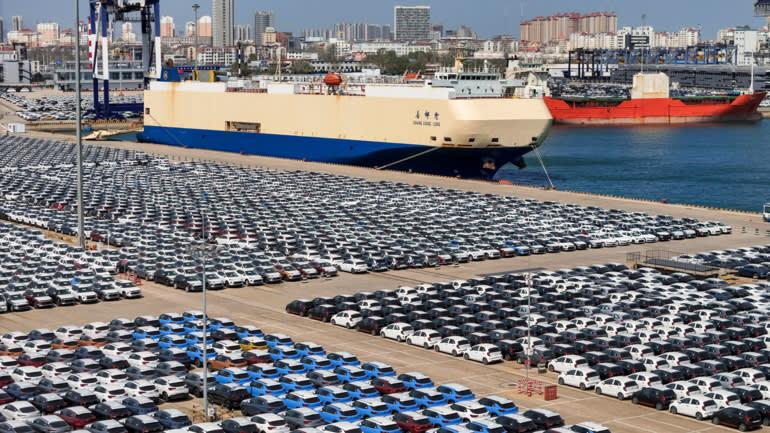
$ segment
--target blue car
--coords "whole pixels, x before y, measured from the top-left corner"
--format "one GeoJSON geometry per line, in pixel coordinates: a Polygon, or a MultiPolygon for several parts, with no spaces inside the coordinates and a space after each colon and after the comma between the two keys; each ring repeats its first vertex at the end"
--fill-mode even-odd
{"type": "Polygon", "coordinates": [[[182,313],[182,315],[184,322],[199,321],[203,319],[203,313],[200,311],[194,310],[190,310],[182,313]]]}
{"type": "MultiPolygon", "coordinates": [[[[197,333],[202,332],[203,330],[203,322],[201,321],[196,320],[192,321],[186,321],[184,324],[184,329],[186,334],[197,333]]],[[[207,328],[207,334],[211,330],[207,328]]]]}
{"type": "Polygon", "coordinates": [[[436,407],[423,410],[421,413],[428,418],[431,424],[441,427],[445,427],[460,424],[462,423],[462,419],[457,412],[447,407],[436,407]]]}
{"type": "Polygon", "coordinates": [[[419,406],[417,401],[407,393],[395,393],[393,394],[388,394],[381,397],[382,402],[384,402],[393,413],[401,413],[419,410],[419,406]]]}
{"type": "Polygon", "coordinates": [[[162,336],[158,341],[158,345],[160,349],[178,348],[183,349],[187,348],[188,345],[185,337],[178,335],[171,334],[162,336]]]}
{"type": "Polygon", "coordinates": [[[322,418],[325,423],[348,422],[354,423],[362,418],[358,411],[353,407],[344,403],[333,403],[323,407],[319,412],[322,418]]]}
{"type": "Polygon", "coordinates": [[[376,417],[372,418],[366,419],[359,423],[360,430],[364,433],[400,433],[401,431],[400,427],[392,420],[388,417],[376,417]]]}
{"type": "Polygon", "coordinates": [[[173,334],[177,335],[181,335],[185,334],[185,330],[183,325],[174,323],[169,323],[171,324],[162,325],[159,331],[161,336],[173,334]]]}
{"type": "Polygon", "coordinates": [[[251,395],[255,397],[266,395],[280,396],[284,394],[285,392],[283,385],[277,381],[272,379],[264,378],[262,379],[254,380],[247,385],[246,388],[251,395]]]}
{"type": "Polygon", "coordinates": [[[35,384],[27,382],[21,382],[19,383],[12,383],[4,388],[5,392],[16,400],[27,401],[33,399],[37,395],[41,393],[35,384]]]}
{"type": "Polygon", "coordinates": [[[402,381],[408,390],[416,389],[429,388],[433,387],[434,385],[431,379],[423,374],[418,372],[412,372],[400,374],[397,378],[402,381]]]}
{"type": "Polygon", "coordinates": [[[281,375],[292,374],[303,374],[306,370],[306,366],[298,360],[294,359],[283,359],[274,362],[275,367],[281,375]]]}
{"type": "Polygon", "coordinates": [[[232,383],[236,383],[240,385],[244,385],[250,382],[250,377],[248,373],[244,370],[239,368],[234,368],[230,367],[219,371],[215,376],[216,382],[223,384],[232,383]]]}
{"type": "Polygon", "coordinates": [[[261,337],[265,336],[262,330],[254,326],[250,325],[246,325],[244,326],[240,326],[235,328],[236,333],[240,339],[244,339],[248,337],[261,337]]]}
{"type": "Polygon", "coordinates": [[[345,383],[366,380],[368,377],[366,372],[360,368],[353,366],[339,366],[334,369],[334,373],[337,375],[338,379],[341,383],[345,383]]]}
{"type": "Polygon", "coordinates": [[[371,379],[382,376],[395,376],[396,373],[392,366],[384,363],[374,361],[376,362],[368,362],[361,365],[361,369],[367,373],[367,377],[371,379]]]}
{"type": "Polygon", "coordinates": [[[350,393],[350,394],[355,400],[372,398],[379,397],[380,393],[368,382],[364,381],[357,382],[353,382],[344,384],[342,388],[350,393]]]}
{"type": "Polygon", "coordinates": [[[459,384],[452,383],[448,384],[444,384],[437,387],[436,390],[441,393],[446,397],[447,401],[453,403],[457,402],[473,400],[475,397],[474,393],[468,388],[459,384]]]}
{"type": "MultiPolygon", "coordinates": [[[[195,332],[184,335],[188,346],[201,346],[203,341],[203,334],[199,332],[195,332]]],[[[206,342],[207,346],[211,347],[214,343],[214,339],[209,335],[207,335],[206,342]]]]}
{"type": "Polygon", "coordinates": [[[327,354],[327,357],[332,363],[335,367],[343,365],[355,366],[359,366],[361,363],[359,359],[355,356],[347,352],[334,352],[327,354]]]}
{"type": "Polygon", "coordinates": [[[312,355],[319,356],[324,356],[326,353],[325,349],[321,346],[315,343],[309,342],[301,342],[295,344],[294,347],[303,357],[312,355]]]}
{"type": "Polygon", "coordinates": [[[288,409],[295,409],[301,407],[305,407],[313,409],[320,407],[323,404],[314,391],[295,391],[285,395],[284,399],[284,403],[288,409]]]}
{"type": "Polygon", "coordinates": [[[269,347],[268,352],[272,360],[276,361],[284,359],[297,359],[301,358],[300,353],[290,346],[284,346],[282,345],[280,346],[269,347]]]}
{"type": "MultiPolygon", "coordinates": [[[[192,361],[197,365],[203,365],[203,360],[204,356],[202,351],[202,347],[198,346],[189,346],[187,349],[187,354],[191,361],[192,361]]],[[[205,355],[206,360],[210,360],[216,357],[217,353],[213,348],[207,346],[206,357],[205,355]]]]}
{"type": "Polygon", "coordinates": [[[424,388],[422,389],[415,389],[409,392],[409,394],[417,403],[421,408],[429,408],[448,404],[446,396],[437,390],[432,388],[424,388]]]}
{"type": "Polygon", "coordinates": [[[280,372],[273,366],[269,364],[253,364],[248,366],[246,370],[252,380],[262,379],[265,378],[276,379],[281,376],[280,372]]]}
{"type": "Polygon", "coordinates": [[[336,386],[326,386],[317,389],[316,392],[322,403],[326,405],[334,403],[347,403],[353,401],[353,396],[347,391],[340,387],[336,386]]]}
{"type": "Polygon", "coordinates": [[[392,413],[387,405],[379,398],[368,398],[355,401],[352,405],[358,412],[361,417],[366,418],[381,416],[388,416],[392,413]]]}
{"type": "Polygon", "coordinates": [[[208,329],[213,332],[222,328],[234,330],[236,327],[235,323],[231,320],[227,318],[214,318],[209,320],[208,329]]]}
{"type": "Polygon", "coordinates": [[[264,339],[266,342],[269,348],[275,347],[280,345],[289,346],[293,346],[293,340],[288,336],[284,334],[273,333],[264,335],[264,339]]]}
{"type": "Polygon", "coordinates": [[[123,400],[122,403],[133,415],[144,415],[159,411],[158,410],[158,407],[153,401],[148,398],[144,397],[130,397],[123,400]]]}
{"type": "Polygon", "coordinates": [[[303,374],[289,374],[279,378],[279,382],[283,385],[285,392],[289,392],[303,390],[313,390],[314,386],[312,382],[303,374]]]}
{"type": "Polygon", "coordinates": [[[316,355],[302,357],[301,361],[306,367],[306,371],[321,370],[333,370],[334,368],[333,362],[324,357],[316,355]]]}
{"type": "Polygon", "coordinates": [[[519,409],[514,402],[506,398],[492,395],[478,399],[478,403],[485,407],[490,413],[496,416],[510,415],[518,413],[519,409]]]}

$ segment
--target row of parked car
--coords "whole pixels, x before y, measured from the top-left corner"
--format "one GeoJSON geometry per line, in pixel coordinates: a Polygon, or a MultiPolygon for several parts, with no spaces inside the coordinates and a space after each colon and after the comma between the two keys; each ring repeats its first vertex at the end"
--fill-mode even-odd
{"type": "MultiPolygon", "coordinates": [[[[191,249],[203,239],[221,246],[223,253],[210,262],[213,269],[233,273],[244,271],[260,276],[263,282],[303,279],[330,273],[331,268],[354,273],[435,266],[443,264],[664,241],[730,233],[731,228],[723,224],[574,205],[388,182],[375,182],[329,174],[241,167],[207,162],[173,161],[134,153],[124,155],[126,160],[116,160],[121,154],[106,154],[110,159],[104,163],[96,161],[87,168],[85,206],[87,231],[92,240],[120,247],[126,266],[144,278],[171,283],[180,275],[190,279],[191,249]]],[[[12,136],[0,140],[3,151],[38,149],[47,163],[10,170],[0,179],[0,192],[6,199],[0,205],[0,217],[57,232],[72,234],[76,226],[75,205],[75,169],[58,166],[57,158],[70,162],[69,156],[49,152],[54,142],[23,142],[12,136]]]]}
{"type": "MultiPolygon", "coordinates": [[[[552,271],[492,275],[478,278],[329,297],[293,301],[285,308],[289,312],[450,355],[485,363],[509,359],[541,366],[559,374],[559,384],[595,390],[599,393],[644,404],[652,402],[654,406],[674,412],[740,428],[753,427],[759,412],[759,423],[770,424],[770,306],[769,283],[760,281],[733,286],[718,278],[699,280],[683,272],[667,275],[650,268],[629,269],[623,264],[609,263],[552,271]]],[[[770,253],[770,245],[704,253],[708,255],[740,257],[746,260],[770,253]]]]}
{"type": "Polygon", "coordinates": [[[35,309],[129,299],[142,298],[142,290],[131,281],[115,278],[114,252],[104,251],[98,254],[65,244],[52,241],[37,231],[7,224],[0,224],[0,312],[17,312],[35,309]]]}
{"type": "MultiPolygon", "coordinates": [[[[39,96],[28,93],[18,92],[0,92],[0,98],[18,107],[17,115],[23,119],[29,121],[52,120],[76,120],[76,99],[74,95],[53,95],[39,96]]],[[[143,95],[139,93],[128,94],[111,96],[111,102],[122,104],[137,104],[143,102],[143,95]]],[[[84,119],[95,119],[92,100],[88,98],[82,98],[81,103],[84,119]]],[[[122,111],[113,113],[113,117],[126,119],[143,117],[141,111],[122,111]]]]}
{"type": "MultiPolygon", "coordinates": [[[[206,336],[202,332],[204,316],[200,311],[190,311],[127,319],[118,318],[108,323],[94,322],[83,325],[7,333],[0,336],[0,404],[0,432],[25,433],[31,428],[42,433],[85,429],[92,433],[142,433],[168,431],[176,433],[278,433],[293,430],[308,433],[383,433],[397,431],[416,433],[439,430],[443,433],[492,432],[530,432],[565,426],[561,416],[548,410],[536,409],[521,412],[511,400],[492,395],[476,397],[471,389],[459,384],[437,384],[420,372],[397,373],[391,366],[380,362],[363,362],[350,352],[328,352],[313,342],[295,342],[288,335],[265,333],[253,326],[238,326],[228,318],[208,318],[206,336]],[[243,414],[214,424],[193,425],[183,413],[157,406],[168,401],[201,396],[204,385],[202,370],[189,370],[205,363],[211,368],[207,381],[209,402],[243,414]],[[205,355],[201,346],[205,337],[210,345],[205,355]]],[[[570,427],[572,432],[608,432],[593,422],[570,427]]]]}

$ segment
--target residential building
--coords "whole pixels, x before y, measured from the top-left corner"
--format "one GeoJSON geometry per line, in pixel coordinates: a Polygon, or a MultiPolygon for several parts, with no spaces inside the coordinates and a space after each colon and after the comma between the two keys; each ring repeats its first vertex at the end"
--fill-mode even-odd
{"type": "Polygon", "coordinates": [[[23,27],[23,20],[22,16],[13,16],[12,18],[12,22],[11,31],[15,31],[18,32],[22,31],[23,27]]]}
{"type": "Polygon", "coordinates": [[[394,25],[395,39],[398,41],[407,41],[426,40],[430,39],[431,31],[431,10],[430,6],[394,6],[394,25]]]}
{"type": "Polygon", "coordinates": [[[275,27],[274,14],[270,11],[258,11],[255,13],[254,24],[254,32],[255,44],[259,46],[265,45],[262,36],[268,27],[275,27]]]}
{"type": "Polygon", "coordinates": [[[234,0],[212,0],[212,28],[213,44],[215,48],[220,48],[233,46],[234,26],[234,0]]]}
{"type": "Polygon", "coordinates": [[[133,31],[133,23],[129,22],[124,22],[121,27],[121,39],[123,42],[132,43],[136,43],[136,35],[133,31]]]}
{"type": "Polygon", "coordinates": [[[409,43],[399,42],[382,41],[378,42],[368,42],[356,43],[352,45],[351,50],[353,53],[376,54],[381,51],[394,51],[399,56],[405,56],[417,52],[429,52],[433,50],[433,45],[426,43],[409,43]]]}
{"type": "Polygon", "coordinates": [[[234,25],[234,41],[236,42],[253,41],[254,39],[252,32],[252,25],[234,25]]]}
{"type": "Polygon", "coordinates": [[[37,24],[36,28],[37,34],[37,39],[38,45],[42,46],[58,44],[60,36],[60,31],[59,24],[55,22],[45,22],[37,24]]]}
{"type": "Polygon", "coordinates": [[[229,66],[236,62],[236,49],[232,47],[221,48],[215,47],[207,47],[200,50],[198,54],[198,63],[201,65],[220,65],[229,66]]]}
{"type": "Polygon", "coordinates": [[[160,22],[160,33],[162,38],[167,38],[176,37],[175,23],[173,17],[169,16],[162,16],[160,22]]]}
{"type": "Polygon", "coordinates": [[[751,65],[754,61],[754,55],[759,49],[759,36],[757,31],[745,26],[736,28],[734,41],[736,49],[736,65],[751,65]]]}
{"type": "Polygon", "coordinates": [[[212,25],[212,16],[203,16],[198,19],[198,36],[203,37],[212,38],[213,34],[212,25]]]}
{"type": "Polygon", "coordinates": [[[572,12],[556,14],[549,16],[540,16],[521,22],[520,27],[520,41],[537,44],[548,44],[568,41],[573,33],[584,33],[588,35],[603,33],[615,33],[617,29],[617,15],[613,12],[594,12],[586,14],[572,12]]]}
{"type": "Polygon", "coordinates": [[[195,22],[190,21],[185,23],[185,36],[188,37],[194,37],[195,35],[195,31],[196,25],[195,27],[195,22]]]}

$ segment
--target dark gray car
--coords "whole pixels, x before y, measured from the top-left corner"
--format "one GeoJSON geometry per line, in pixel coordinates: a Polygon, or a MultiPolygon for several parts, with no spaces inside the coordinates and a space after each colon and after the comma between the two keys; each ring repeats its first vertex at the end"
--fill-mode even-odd
{"type": "Polygon", "coordinates": [[[317,427],[324,424],[324,422],[319,413],[312,409],[304,407],[288,410],[284,413],[282,415],[284,419],[291,429],[294,429],[306,427],[317,427]]]}

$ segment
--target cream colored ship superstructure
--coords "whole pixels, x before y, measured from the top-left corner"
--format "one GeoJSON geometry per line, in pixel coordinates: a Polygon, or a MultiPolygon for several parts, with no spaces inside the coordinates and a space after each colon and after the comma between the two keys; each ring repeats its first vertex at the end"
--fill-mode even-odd
{"type": "Polygon", "coordinates": [[[145,94],[145,121],[144,140],[168,144],[305,160],[360,165],[475,177],[488,177],[506,163],[520,163],[523,155],[542,143],[551,125],[551,117],[542,100],[513,98],[510,83],[490,73],[440,73],[431,81],[409,84],[346,83],[339,86],[315,82],[285,82],[263,81],[235,86],[226,83],[176,82],[153,82],[145,94]]]}

